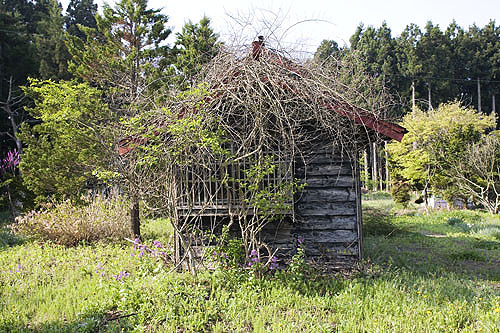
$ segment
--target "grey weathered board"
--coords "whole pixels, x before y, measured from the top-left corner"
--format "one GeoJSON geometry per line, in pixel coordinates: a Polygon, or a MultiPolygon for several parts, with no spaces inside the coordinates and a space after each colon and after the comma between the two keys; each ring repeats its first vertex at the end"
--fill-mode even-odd
{"type": "Polygon", "coordinates": [[[296,202],[294,207],[295,221],[282,222],[274,225],[268,225],[261,233],[262,239],[273,248],[278,250],[282,256],[292,256],[296,251],[299,237],[304,239],[303,245],[305,249],[307,259],[317,265],[334,269],[351,265],[359,260],[361,255],[361,227],[359,175],[357,165],[352,163],[347,157],[343,158],[336,154],[320,153],[303,165],[296,168],[295,177],[300,177],[306,185],[303,191],[297,195],[296,202]]]}

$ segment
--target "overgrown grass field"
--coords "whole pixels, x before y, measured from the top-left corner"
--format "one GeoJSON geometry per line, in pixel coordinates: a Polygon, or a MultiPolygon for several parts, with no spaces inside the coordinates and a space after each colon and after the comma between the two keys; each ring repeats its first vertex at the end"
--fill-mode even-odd
{"type": "MultiPolygon", "coordinates": [[[[364,264],[349,277],[308,275],[295,271],[278,272],[260,279],[243,270],[219,270],[192,275],[170,271],[152,257],[140,254],[127,242],[65,247],[32,240],[22,240],[6,231],[0,232],[0,332],[38,331],[83,332],[157,331],[174,332],[209,331],[224,332],[500,332],[500,219],[483,213],[463,211],[424,213],[414,210],[396,211],[391,200],[384,196],[365,197],[364,264]]],[[[147,222],[144,228],[145,243],[151,244],[156,239],[167,245],[170,233],[166,221],[156,220],[147,222]]]]}

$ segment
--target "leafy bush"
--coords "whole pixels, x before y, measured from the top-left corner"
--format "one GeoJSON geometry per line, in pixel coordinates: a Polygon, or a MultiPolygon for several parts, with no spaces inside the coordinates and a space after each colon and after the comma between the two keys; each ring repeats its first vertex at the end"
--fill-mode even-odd
{"type": "Polygon", "coordinates": [[[460,218],[455,217],[451,217],[447,219],[446,222],[448,225],[453,226],[457,224],[461,224],[464,223],[462,219],[460,218]]]}
{"type": "Polygon", "coordinates": [[[13,246],[22,242],[22,239],[20,239],[15,235],[8,230],[4,230],[0,229],[0,248],[13,246]]]}
{"type": "Polygon", "coordinates": [[[389,193],[382,191],[374,191],[376,192],[371,192],[364,194],[362,194],[362,199],[365,200],[386,200],[391,199],[391,195],[389,193]]]}
{"type": "Polygon", "coordinates": [[[69,200],[58,204],[47,204],[40,210],[31,212],[23,216],[16,219],[14,230],[22,234],[44,240],[50,240],[57,244],[72,246],[82,242],[93,242],[105,239],[120,239],[128,235],[128,204],[121,198],[117,196],[110,198],[105,198],[101,196],[97,196],[92,200],[85,200],[86,205],[78,206],[73,205],[69,200]]]}
{"type": "Polygon", "coordinates": [[[409,202],[411,198],[411,187],[406,183],[400,183],[395,185],[391,191],[391,195],[395,202],[404,206],[406,206],[409,202]]]}

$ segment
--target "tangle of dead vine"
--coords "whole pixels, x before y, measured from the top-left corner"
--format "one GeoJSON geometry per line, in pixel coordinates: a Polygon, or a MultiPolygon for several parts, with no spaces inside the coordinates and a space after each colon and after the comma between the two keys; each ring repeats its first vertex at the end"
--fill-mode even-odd
{"type": "Polygon", "coordinates": [[[194,270],[200,246],[210,241],[223,224],[238,227],[247,253],[254,249],[260,250],[268,248],[259,238],[259,232],[271,221],[288,214],[293,216],[293,196],[303,185],[294,177],[294,164],[306,162],[316,150],[329,150],[353,159],[369,140],[376,140],[376,134],[363,125],[363,119],[384,119],[389,101],[383,90],[374,89],[369,77],[357,71],[352,62],[331,62],[327,65],[312,62],[298,63],[278,51],[267,49],[260,40],[250,48],[223,48],[198,77],[199,85],[195,88],[163,99],[162,107],[145,112],[125,123],[130,139],[126,142],[130,150],[123,158],[128,160],[128,172],[134,175],[134,187],[149,207],[169,216],[181,246],[177,251],[177,262],[186,262],[194,270]],[[224,216],[217,220],[207,216],[224,216]]]}

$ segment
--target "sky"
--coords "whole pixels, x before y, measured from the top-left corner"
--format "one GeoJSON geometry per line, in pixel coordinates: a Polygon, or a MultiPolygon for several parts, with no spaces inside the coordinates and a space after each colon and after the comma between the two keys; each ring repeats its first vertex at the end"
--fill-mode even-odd
{"type": "MultiPolygon", "coordinates": [[[[483,27],[492,19],[500,25],[500,0],[421,0],[415,1],[395,0],[236,0],[149,0],[149,7],[154,8],[163,8],[162,13],[169,15],[169,24],[174,32],[169,41],[172,45],[175,40],[175,33],[180,32],[184,23],[190,20],[195,24],[205,15],[211,19],[214,30],[219,33],[223,41],[230,44],[249,44],[259,35],[265,36],[271,46],[300,53],[305,57],[312,55],[323,39],[334,40],[341,46],[349,44],[349,38],[361,22],[366,26],[370,25],[377,27],[386,21],[394,36],[398,36],[408,23],[416,23],[422,30],[429,20],[440,26],[443,31],[454,19],[462,28],[467,28],[473,24],[483,27]]],[[[63,7],[66,8],[69,0],[63,0],[63,7]]],[[[103,0],[96,0],[100,8],[103,0]]],[[[111,5],[113,1],[105,1],[111,5]]]]}

